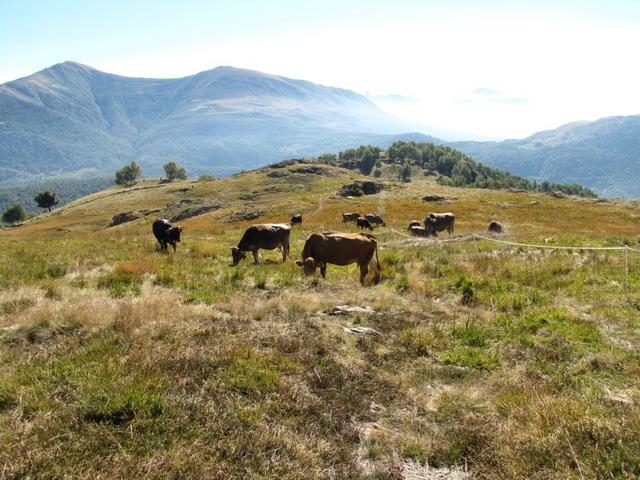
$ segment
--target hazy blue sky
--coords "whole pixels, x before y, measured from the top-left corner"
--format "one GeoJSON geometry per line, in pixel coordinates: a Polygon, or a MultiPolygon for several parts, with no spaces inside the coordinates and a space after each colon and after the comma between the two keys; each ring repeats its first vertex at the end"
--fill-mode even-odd
{"type": "Polygon", "coordinates": [[[493,137],[522,136],[570,121],[619,114],[640,114],[640,65],[637,59],[640,42],[640,0],[434,1],[359,1],[248,1],[222,2],[198,0],[160,1],[0,0],[0,83],[20,77],[66,60],[74,60],[116,74],[152,77],[182,77],[223,64],[244,67],[378,95],[403,95],[414,101],[378,100],[390,112],[435,127],[493,137]]]}

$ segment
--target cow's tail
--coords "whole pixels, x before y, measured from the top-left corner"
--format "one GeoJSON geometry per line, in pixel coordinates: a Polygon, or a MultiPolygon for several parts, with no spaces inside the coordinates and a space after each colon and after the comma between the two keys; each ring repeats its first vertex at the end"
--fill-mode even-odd
{"type": "Polygon", "coordinates": [[[374,255],[372,255],[370,262],[372,268],[374,272],[375,280],[377,284],[380,280],[381,267],[378,256],[378,246],[376,241],[375,246],[374,255]]]}

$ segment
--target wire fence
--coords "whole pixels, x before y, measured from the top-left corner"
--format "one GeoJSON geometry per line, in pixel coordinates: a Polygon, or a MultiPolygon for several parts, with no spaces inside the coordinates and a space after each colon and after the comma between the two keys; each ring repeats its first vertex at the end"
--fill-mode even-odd
{"type": "MultiPolygon", "coordinates": [[[[625,292],[628,292],[629,284],[629,253],[636,254],[640,254],[640,249],[634,248],[627,245],[621,246],[568,246],[541,244],[534,244],[510,241],[473,233],[463,236],[444,239],[421,237],[405,233],[392,228],[376,231],[377,236],[391,235],[393,241],[380,242],[379,245],[384,248],[392,247],[399,248],[403,248],[419,246],[433,246],[481,240],[494,243],[522,248],[554,250],[571,251],[616,251],[625,253],[624,264],[625,271],[624,288],[625,292]],[[398,237],[403,238],[398,241],[398,237]]],[[[315,229],[315,231],[323,230],[328,231],[332,230],[323,225],[315,229]]]]}

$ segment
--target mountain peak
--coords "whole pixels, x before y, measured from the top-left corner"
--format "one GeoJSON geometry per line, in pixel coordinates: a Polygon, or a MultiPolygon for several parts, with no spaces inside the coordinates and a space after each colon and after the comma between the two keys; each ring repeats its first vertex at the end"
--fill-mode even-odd
{"type": "Polygon", "coordinates": [[[388,115],[361,95],[351,91],[225,65],[187,77],[166,79],[126,77],[104,72],[74,61],[66,61],[0,87],[0,183],[31,175],[110,174],[119,166],[132,160],[140,161],[146,173],[161,173],[161,165],[170,159],[180,162],[193,174],[206,173],[225,174],[296,156],[310,156],[343,149],[365,143],[385,144],[388,135],[409,130],[404,123],[388,115]]]}

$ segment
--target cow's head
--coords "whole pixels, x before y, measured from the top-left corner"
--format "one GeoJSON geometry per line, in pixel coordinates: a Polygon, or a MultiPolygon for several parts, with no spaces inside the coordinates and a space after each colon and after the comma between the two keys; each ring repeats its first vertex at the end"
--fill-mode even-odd
{"type": "Polygon", "coordinates": [[[425,229],[428,234],[433,233],[435,233],[435,225],[437,222],[435,218],[430,216],[427,216],[424,221],[424,223],[425,229]]]}
{"type": "Polygon", "coordinates": [[[167,230],[167,232],[168,238],[170,242],[179,242],[181,241],[180,236],[181,232],[184,230],[184,226],[174,226],[167,230]]]}
{"type": "Polygon", "coordinates": [[[318,266],[318,262],[312,257],[308,257],[303,260],[296,260],[296,265],[303,267],[304,275],[310,275],[314,274],[316,269],[318,266]]]}
{"type": "Polygon", "coordinates": [[[237,247],[231,247],[231,251],[232,255],[233,265],[237,265],[241,260],[245,258],[246,255],[244,251],[241,250],[237,247]]]}

